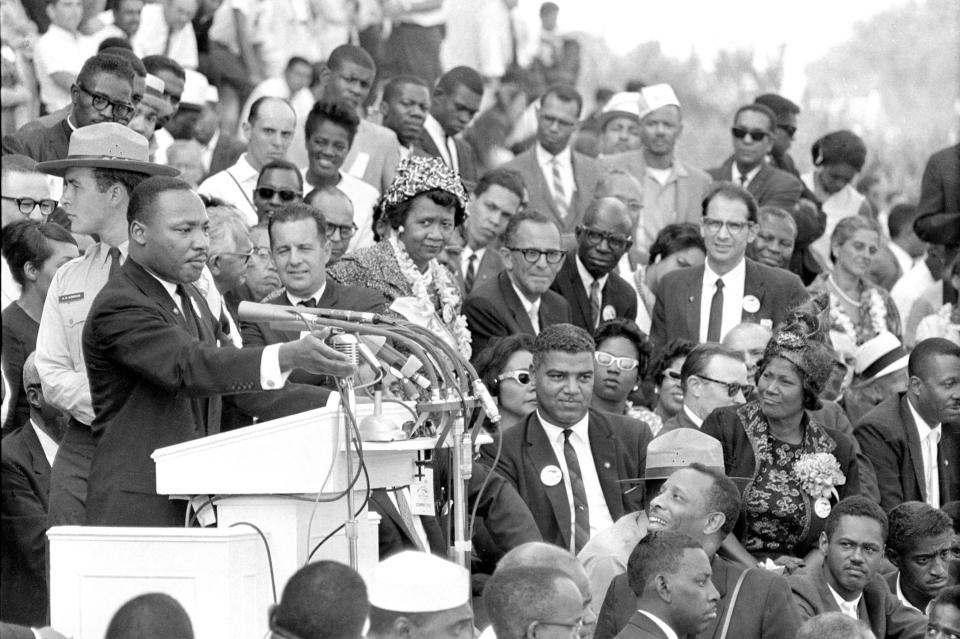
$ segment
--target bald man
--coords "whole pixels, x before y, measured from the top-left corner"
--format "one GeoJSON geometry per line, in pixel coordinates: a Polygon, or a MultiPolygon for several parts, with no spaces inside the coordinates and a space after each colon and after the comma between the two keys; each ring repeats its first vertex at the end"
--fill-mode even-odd
{"type": "Polygon", "coordinates": [[[742,354],[747,368],[747,376],[751,383],[755,383],[758,364],[762,357],[766,345],[772,336],[772,331],[768,328],[759,324],[750,322],[744,322],[733,327],[721,340],[722,344],[742,354]]]}
{"type": "MultiPolygon", "coordinates": [[[[359,228],[354,217],[354,206],[348,196],[342,191],[335,187],[327,187],[319,189],[315,189],[306,196],[305,202],[321,211],[326,221],[330,254],[327,264],[328,267],[336,262],[346,253],[351,239],[359,228]]],[[[372,220],[365,220],[369,225],[372,220]]]]}

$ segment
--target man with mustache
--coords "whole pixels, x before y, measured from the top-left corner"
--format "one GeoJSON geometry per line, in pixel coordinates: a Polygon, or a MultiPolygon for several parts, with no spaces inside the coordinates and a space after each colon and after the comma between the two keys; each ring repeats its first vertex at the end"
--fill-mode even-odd
{"type": "Polygon", "coordinates": [[[672,639],[701,632],[717,615],[718,592],[710,578],[712,573],[708,557],[698,542],[687,534],[663,531],[651,534],[639,542],[631,555],[628,565],[629,584],[637,596],[637,611],[617,637],[621,639],[672,639]]]}
{"type": "Polygon", "coordinates": [[[825,557],[822,566],[809,572],[797,573],[788,577],[796,604],[804,620],[825,612],[839,611],[854,619],[868,623],[878,639],[919,639],[925,636],[927,619],[922,613],[903,605],[889,589],[877,571],[882,562],[884,545],[888,530],[888,520],[881,508],[874,501],[859,495],[843,499],[828,515],[826,528],[820,537],[820,549],[825,557]]]}
{"type": "Polygon", "coordinates": [[[933,599],[948,585],[948,570],[950,562],[954,557],[952,549],[953,536],[952,521],[946,513],[921,502],[905,502],[892,510],[889,515],[889,535],[886,556],[899,569],[886,576],[887,584],[903,605],[928,615],[931,611],[933,599]]]}
{"type": "Polygon", "coordinates": [[[880,504],[886,512],[905,501],[923,501],[936,508],[960,497],[960,436],[952,426],[960,421],[960,346],[941,338],[930,338],[919,343],[910,355],[907,366],[909,378],[906,392],[896,394],[883,401],[861,418],[855,427],[854,434],[863,452],[872,462],[876,473],[880,496],[880,504]]]}

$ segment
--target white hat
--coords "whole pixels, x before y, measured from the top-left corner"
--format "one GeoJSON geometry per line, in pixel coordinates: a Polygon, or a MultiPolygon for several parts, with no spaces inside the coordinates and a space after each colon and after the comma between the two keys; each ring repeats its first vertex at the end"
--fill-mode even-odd
{"type": "Polygon", "coordinates": [[[628,116],[639,121],[640,105],[641,95],[636,92],[619,92],[612,96],[609,101],[605,104],[601,112],[601,119],[602,127],[605,127],[608,122],[615,117],[623,115],[628,116]]]}
{"type": "Polygon", "coordinates": [[[202,107],[207,100],[210,85],[205,75],[191,69],[185,69],[186,75],[180,105],[192,105],[196,107],[202,107]]]}
{"type": "Polygon", "coordinates": [[[657,84],[644,87],[640,90],[639,111],[639,118],[642,119],[647,115],[656,110],[662,107],[671,105],[679,108],[681,106],[675,92],[669,84],[657,84]]]}
{"type": "Polygon", "coordinates": [[[468,603],[470,595],[470,573],[463,567],[426,552],[414,551],[404,551],[384,559],[375,567],[368,583],[368,597],[371,605],[384,610],[410,613],[433,612],[453,609],[468,603]]]}
{"type": "Polygon", "coordinates": [[[893,334],[887,331],[883,331],[873,338],[865,342],[858,347],[855,354],[856,360],[855,373],[865,381],[881,377],[894,372],[904,369],[908,363],[909,355],[898,338],[893,334]]]}

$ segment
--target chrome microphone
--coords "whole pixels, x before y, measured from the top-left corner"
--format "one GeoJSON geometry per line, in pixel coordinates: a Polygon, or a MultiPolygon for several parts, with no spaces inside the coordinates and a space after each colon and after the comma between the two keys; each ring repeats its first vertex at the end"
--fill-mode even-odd
{"type": "MultiPolygon", "coordinates": [[[[346,355],[350,363],[358,367],[360,362],[359,343],[359,339],[356,334],[346,333],[339,333],[328,338],[327,343],[338,352],[346,355]]],[[[347,381],[352,381],[352,375],[347,381]]]]}

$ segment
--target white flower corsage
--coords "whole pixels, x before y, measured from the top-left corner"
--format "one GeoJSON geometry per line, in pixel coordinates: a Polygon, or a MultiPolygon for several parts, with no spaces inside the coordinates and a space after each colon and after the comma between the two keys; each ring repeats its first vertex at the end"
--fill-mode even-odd
{"type": "Polygon", "coordinates": [[[845,484],[845,477],[836,458],[831,453],[810,453],[801,455],[794,467],[794,473],[806,493],[816,500],[814,504],[814,510],[818,517],[825,518],[829,515],[831,508],[829,499],[831,495],[839,501],[839,497],[836,486],[845,484]]]}

